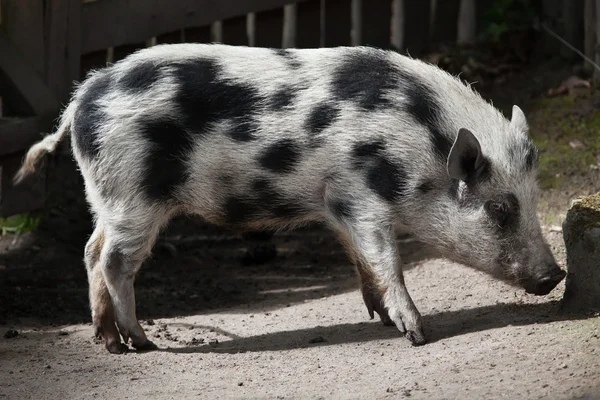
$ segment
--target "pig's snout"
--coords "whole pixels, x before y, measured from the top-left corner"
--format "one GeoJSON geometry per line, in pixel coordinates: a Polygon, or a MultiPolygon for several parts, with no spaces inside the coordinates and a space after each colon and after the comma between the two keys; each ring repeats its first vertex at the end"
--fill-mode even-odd
{"type": "Polygon", "coordinates": [[[528,283],[525,288],[526,292],[532,294],[541,296],[546,295],[555,288],[566,275],[566,272],[562,270],[553,262],[549,267],[545,275],[538,278],[532,278],[528,283]]]}

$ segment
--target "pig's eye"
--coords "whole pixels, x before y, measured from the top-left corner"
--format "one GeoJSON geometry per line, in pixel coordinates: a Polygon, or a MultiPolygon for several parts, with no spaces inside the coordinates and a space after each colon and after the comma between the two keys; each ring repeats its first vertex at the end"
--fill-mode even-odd
{"type": "Polygon", "coordinates": [[[486,208],[488,212],[498,225],[502,226],[506,223],[508,216],[508,205],[505,203],[491,200],[486,203],[486,208]]]}
{"type": "Polygon", "coordinates": [[[506,205],[502,203],[492,201],[490,205],[491,210],[497,213],[503,213],[507,211],[506,209],[506,205]]]}

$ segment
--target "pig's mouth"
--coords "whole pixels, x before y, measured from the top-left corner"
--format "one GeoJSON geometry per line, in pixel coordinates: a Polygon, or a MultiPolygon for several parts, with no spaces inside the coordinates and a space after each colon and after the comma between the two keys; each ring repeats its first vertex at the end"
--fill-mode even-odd
{"type": "Polygon", "coordinates": [[[532,294],[540,296],[546,295],[552,291],[562,280],[566,276],[566,272],[560,269],[555,270],[551,273],[538,279],[533,279],[529,280],[525,286],[526,293],[532,294]]]}

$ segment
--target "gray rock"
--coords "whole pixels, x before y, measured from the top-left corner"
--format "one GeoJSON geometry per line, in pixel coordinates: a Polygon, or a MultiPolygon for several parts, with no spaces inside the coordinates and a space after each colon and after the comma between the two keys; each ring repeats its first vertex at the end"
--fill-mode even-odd
{"type": "Polygon", "coordinates": [[[563,224],[563,235],[566,247],[568,273],[566,279],[566,288],[562,303],[563,308],[572,311],[595,311],[600,310],[600,193],[582,199],[572,205],[563,224]]]}

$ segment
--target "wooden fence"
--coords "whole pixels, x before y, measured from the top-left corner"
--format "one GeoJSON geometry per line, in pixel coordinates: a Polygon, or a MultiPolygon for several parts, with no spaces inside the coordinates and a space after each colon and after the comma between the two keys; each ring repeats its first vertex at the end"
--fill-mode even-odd
{"type": "MultiPolygon", "coordinates": [[[[61,106],[68,100],[74,81],[80,80],[89,69],[122,59],[136,49],[160,43],[193,42],[219,42],[236,45],[300,48],[347,45],[367,45],[396,49],[418,57],[436,43],[473,40],[481,25],[482,16],[493,0],[203,0],[0,0],[0,145],[0,217],[42,208],[44,200],[44,174],[37,176],[17,187],[12,187],[11,179],[26,149],[41,137],[41,133],[50,131],[61,106]]],[[[567,0],[551,0],[557,4],[567,0]]]]}

